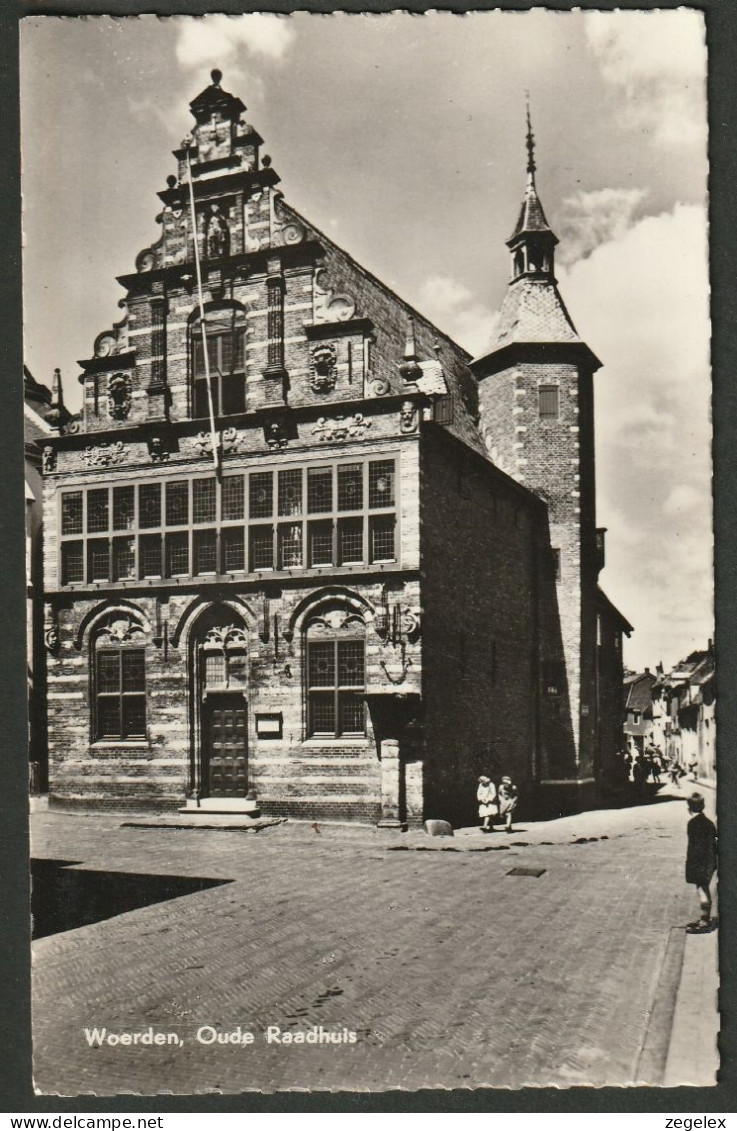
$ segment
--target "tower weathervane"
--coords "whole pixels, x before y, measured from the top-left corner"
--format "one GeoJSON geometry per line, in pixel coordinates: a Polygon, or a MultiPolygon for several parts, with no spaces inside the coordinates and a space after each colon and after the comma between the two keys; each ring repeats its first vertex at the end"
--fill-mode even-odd
{"type": "Polygon", "coordinates": [[[526,116],[527,126],[526,145],[528,157],[527,162],[527,173],[533,178],[536,168],[534,154],[535,142],[531,122],[530,107],[529,90],[526,93],[526,116]]]}

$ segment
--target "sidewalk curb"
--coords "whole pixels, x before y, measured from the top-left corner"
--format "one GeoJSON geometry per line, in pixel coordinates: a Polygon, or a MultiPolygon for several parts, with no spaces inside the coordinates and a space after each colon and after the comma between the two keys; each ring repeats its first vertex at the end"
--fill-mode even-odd
{"type": "Polygon", "coordinates": [[[685,954],[686,936],[684,928],[670,927],[665,950],[652,1000],[652,1005],[643,1043],[637,1062],[634,1083],[638,1085],[662,1086],[665,1075],[671,1041],[672,1031],[685,954]]]}

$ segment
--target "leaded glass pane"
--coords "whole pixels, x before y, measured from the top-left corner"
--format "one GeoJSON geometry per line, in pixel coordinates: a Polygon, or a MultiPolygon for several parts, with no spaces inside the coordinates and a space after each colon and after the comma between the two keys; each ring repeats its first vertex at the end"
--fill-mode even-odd
{"type": "Polygon", "coordinates": [[[188,533],[167,534],[166,539],[167,576],[186,576],[189,572],[189,556],[188,533]]]}
{"type": "Polygon", "coordinates": [[[252,571],[263,569],[273,569],[273,528],[269,526],[252,526],[249,533],[250,547],[250,567],[252,571]]]}
{"type": "Polygon", "coordinates": [[[335,687],[335,644],[333,640],[328,642],[313,642],[308,645],[308,681],[310,687],[335,687]]]}
{"type": "Polygon", "coordinates": [[[332,468],[309,468],[308,473],[307,505],[309,513],[320,513],[332,510],[332,468]]]}
{"type": "Polygon", "coordinates": [[[122,737],[145,737],[145,695],[124,695],[122,702],[123,724],[122,737]]]}
{"type": "Polygon", "coordinates": [[[339,564],[354,564],[363,562],[363,518],[358,518],[338,519],[338,558],[339,564]]]}
{"type": "Polygon", "coordinates": [[[162,555],[162,541],[159,533],[149,535],[140,535],[139,540],[139,569],[141,578],[161,577],[162,573],[161,559],[162,555]]]}
{"type": "Polygon", "coordinates": [[[139,524],[141,528],[152,528],[161,526],[161,484],[147,484],[139,486],[139,524]]]}
{"type": "Polygon", "coordinates": [[[241,374],[234,374],[221,377],[221,410],[223,415],[232,415],[245,412],[246,405],[245,398],[245,377],[241,374]]]}
{"type": "Polygon", "coordinates": [[[204,656],[205,676],[205,685],[210,688],[226,685],[226,664],[224,652],[206,652],[204,656]]]}
{"type": "Polygon", "coordinates": [[[134,524],[134,486],[125,486],[113,488],[113,530],[124,530],[131,529],[134,524]]]}
{"type": "Polygon", "coordinates": [[[331,521],[310,523],[308,528],[309,546],[309,565],[314,566],[333,565],[333,527],[331,521]]]}
{"type": "Polygon", "coordinates": [[[80,534],[83,532],[83,496],[81,491],[62,493],[62,535],[80,534]]]}
{"type": "Polygon", "coordinates": [[[120,692],[120,651],[98,651],[97,656],[97,691],[101,693],[120,692]]]}
{"type": "Polygon", "coordinates": [[[339,641],[337,646],[338,650],[338,686],[343,687],[355,687],[364,685],[364,663],[365,649],[363,640],[359,641],[339,641]]]}
{"type": "Polygon", "coordinates": [[[62,584],[66,585],[84,581],[84,560],[83,543],[75,541],[62,544],[61,552],[62,556],[62,584]]]}
{"type": "Polygon", "coordinates": [[[97,711],[98,729],[97,738],[120,738],[121,732],[120,697],[116,696],[100,696],[97,701],[97,711]]]}
{"type": "Polygon", "coordinates": [[[166,526],[173,526],[186,525],[189,520],[189,485],[187,481],[173,482],[166,485],[166,526]]]}
{"type": "Polygon", "coordinates": [[[272,472],[251,474],[249,478],[249,512],[251,518],[271,517],[273,510],[273,477],[272,472]]]}
{"type": "Polygon", "coordinates": [[[196,530],[193,535],[193,574],[217,573],[217,536],[215,530],[209,531],[196,530]]]}
{"type": "Polygon", "coordinates": [[[279,569],[287,569],[301,567],[303,563],[302,550],[302,523],[291,523],[289,524],[281,524],[278,529],[279,569]]]}
{"type": "Polygon", "coordinates": [[[310,695],[310,722],[309,729],[311,734],[323,734],[334,735],[336,730],[335,703],[333,692],[323,693],[313,691],[310,695]]]}
{"type": "Polygon", "coordinates": [[[145,662],[143,650],[139,649],[121,649],[122,687],[123,692],[137,692],[145,690],[145,662]]]}
{"type": "Polygon", "coordinates": [[[117,538],[113,540],[113,572],[114,580],[127,580],[135,578],[135,547],[134,538],[117,538]]]}
{"type": "Polygon", "coordinates": [[[338,510],[360,510],[363,506],[363,467],[361,463],[338,466],[338,510]]]}
{"type": "Polygon", "coordinates": [[[393,506],[395,501],[395,475],[394,460],[387,461],[373,461],[369,463],[369,507],[374,508],[393,506]]]}
{"type": "Polygon", "coordinates": [[[222,542],[223,570],[227,572],[240,571],[245,568],[244,545],[244,532],[242,528],[230,528],[222,531],[221,538],[222,542]]]}
{"type": "Polygon", "coordinates": [[[224,476],[222,483],[222,521],[232,521],[244,519],[244,483],[242,475],[224,476]]]}
{"type": "Polygon", "coordinates": [[[395,519],[393,515],[374,517],[370,521],[370,559],[371,563],[391,561],[395,560],[395,519]]]}
{"type": "Polygon", "coordinates": [[[294,516],[302,513],[302,471],[298,469],[278,472],[278,512],[280,516],[294,516]]]}
{"type": "Polygon", "coordinates": [[[354,692],[340,692],[338,697],[339,713],[339,734],[360,734],[365,732],[365,711],[363,698],[361,694],[354,692]]]}
{"type": "Polygon", "coordinates": [[[107,539],[92,539],[87,542],[88,558],[88,581],[109,580],[109,544],[107,539]]]}
{"type": "Polygon", "coordinates": [[[107,531],[109,524],[109,493],[106,487],[105,489],[89,490],[87,497],[87,532],[98,532],[107,531]]]}
{"type": "Polygon", "coordinates": [[[193,492],[193,514],[192,519],[193,523],[212,523],[216,521],[216,481],[214,477],[203,479],[195,479],[192,484],[193,492]]]}

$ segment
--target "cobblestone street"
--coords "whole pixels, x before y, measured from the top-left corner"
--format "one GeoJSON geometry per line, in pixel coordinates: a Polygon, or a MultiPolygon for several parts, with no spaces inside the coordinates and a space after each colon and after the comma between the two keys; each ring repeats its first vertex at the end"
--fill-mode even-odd
{"type": "Polygon", "coordinates": [[[714,1033],[716,935],[686,936],[682,927],[699,912],[694,893],[683,883],[686,805],[667,796],[648,806],[592,813],[543,824],[522,822],[513,837],[468,830],[447,841],[359,828],[288,823],[259,832],[120,827],[129,817],[34,814],[34,856],[112,875],[103,880],[115,894],[115,872],[234,881],[40,939],[34,945],[35,1082],[38,1090],[66,1095],[339,1088],[383,1090],[393,1088],[662,1083],[683,1061],[668,1048],[686,947],[693,951],[689,969],[706,969],[701,1040],[714,1033]],[[83,1029],[95,1026],[115,1033],[153,1030],[180,1034],[181,1046],[89,1047],[83,1029]],[[306,1030],[313,1026],[357,1032],[356,1044],[291,1045],[266,1043],[264,1029],[306,1030]],[[253,1045],[200,1044],[194,1034],[205,1024],[230,1033],[238,1025],[255,1033],[253,1045]],[[508,874],[514,867],[544,871],[541,876],[508,874]]]}

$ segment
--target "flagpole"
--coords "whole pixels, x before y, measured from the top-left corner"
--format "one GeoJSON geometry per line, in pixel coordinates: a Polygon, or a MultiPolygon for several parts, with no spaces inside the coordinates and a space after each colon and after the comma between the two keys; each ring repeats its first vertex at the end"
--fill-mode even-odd
{"type": "Polygon", "coordinates": [[[216,472],[220,472],[219,455],[219,442],[215,425],[215,416],[210,373],[201,272],[197,232],[194,192],[189,147],[186,151],[191,218],[199,309],[208,403],[213,461],[216,472]]]}

